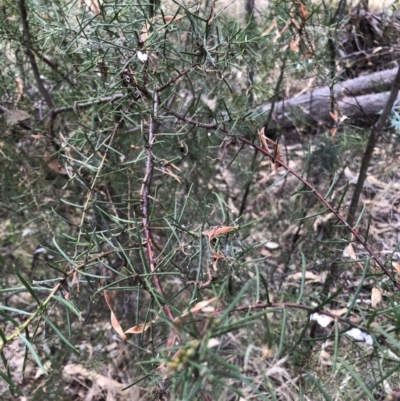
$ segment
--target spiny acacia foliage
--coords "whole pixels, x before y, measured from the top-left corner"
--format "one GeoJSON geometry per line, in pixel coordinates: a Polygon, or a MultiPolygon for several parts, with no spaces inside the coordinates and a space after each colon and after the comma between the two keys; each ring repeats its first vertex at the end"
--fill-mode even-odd
{"type": "MultiPolygon", "coordinates": [[[[313,148],[281,146],[282,132],[269,133],[275,102],[320,86],[333,87],[348,71],[337,60],[340,35],[346,32],[349,15],[342,5],[337,11],[297,0],[266,5],[248,0],[244,6],[222,2],[204,2],[74,1],[19,0],[1,3],[0,40],[2,136],[0,144],[2,185],[1,189],[2,295],[0,334],[2,400],[10,393],[31,400],[110,399],[213,400],[379,399],[395,390],[399,380],[399,328],[397,263],[385,259],[369,241],[362,214],[355,229],[345,218],[348,184],[345,167],[364,143],[357,127],[338,125],[345,120],[332,100],[331,127],[325,127],[320,144],[313,148]],[[264,112],[257,106],[269,102],[264,112]]],[[[394,147],[385,156],[388,164],[396,160],[394,147]]],[[[398,243],[389,242],[380,248],[395,252],[398,243]]]]}

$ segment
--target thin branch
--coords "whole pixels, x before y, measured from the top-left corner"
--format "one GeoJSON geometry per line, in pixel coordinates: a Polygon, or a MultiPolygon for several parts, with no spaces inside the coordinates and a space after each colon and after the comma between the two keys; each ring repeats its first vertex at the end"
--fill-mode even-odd
{"type": "Polygon", "coordinates": [[[43,97],[47,105],[50,109],[54,109],[54,105],[49,94],[44,85],[40,75],[38,67],[36,61],[35,55],[32,49],[32,44],[30,32],[29,28],[27,12],[26,7],[25,0],[20,0],[18,1],[22,23],[23,31],[24,45],[25,43],[27,53],[32,69],[39,91],[43,97]]]}
{"type": "Polygon", "coordinates": [[[5,341],[3,340],[0,344],[0,352],[3,352],[5,346],[17,338],[33,321],[36,317],[40,315],[46,308],[49,302],[51,301],[61,285],[61,282],[58,282],[44,301],[40,303],[35,312],[22,324],[16,328],[13,333],[6,337],[5,341]]]}
{"type": "MultiPolygon", "coordinates": [[[[155,140],[155,133],[156,121],[158,113],[159,103],[159,99],[158,95],[155,91],[153,94],[153,115],[150,122],[148,138],[148,142],[146,146],[146,155],[145,174],[140,193],[142,201],[142,208],[143,218],[142,220],[146,243],[146,247],[150,269],[152,273],[156,271],[156,263],[154,259],[154,255],[152,238],[150,224],[150,191],[154,169],[154,157],[152,151],[152,146],[155,140]]],[[[153,282],[158,293],[165,299],[164,292],[159,278],[157,274],[153,274],[153,282]]],[[[168,305],[164,303],[163,308],[166,315],[170,320],[174,319],[172,312],[168,305]]]]}
{"type": "Polygon", "coordinates": [[[370,164],[375,146],[381,134],[383,128],[397,98],[400,87],[400,66],[399,68],[393,82],[389,98],[377,122],[371,129],[366,149],[364,153],[356,186],[353,194],[348,213],[347,222],[349,225],[353,225],[354,219],[359,201],[367,174],[367,171],[370,164]]]}
{"type": "Polygon", "coordinates": [[[187,122],[189,124],[199,127],[207,129],[217,129],[220,124],[219,123],[209,124],[200,122],[184,116],[176,112],[170,108],[166,106],[163,106],[163,109],[167,111],[174,116],[180,120],[187,122]]]}
{"type": "Polygon", "coordinates": [[[66,106],[54,109],[51,112],[52,118],[61,113],[71,111],[75,111],[75,110],[88,108],[94,105],[106,103],[111,103],[115,101],[123,98],[127,94],[117,94],[113,96],[103,97],[89,101],[83,102],[76,102],[74,105],[70,106],[66,106]]]}
{"type": "Polygon", "coordinates": [[[180,78],[185,75],[189,72],[194,68],[199,65],[201,64],[197,62],[189,66],[185,69],[178,73],[179,74],[168,81],[168,82],[155,90],[155,92],[159,93],[168,87],[173,84],[180,78]]]}

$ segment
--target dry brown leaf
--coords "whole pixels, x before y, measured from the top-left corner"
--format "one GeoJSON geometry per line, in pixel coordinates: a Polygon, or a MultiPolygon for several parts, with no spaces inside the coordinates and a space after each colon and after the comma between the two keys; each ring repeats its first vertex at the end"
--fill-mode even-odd
{"type": "Polygon", "coordinates": [[[210,241],[218,237],[219,236],[227,234],[237,229],[237,227],[223,226],[221,227],[205,231],[202,232],[203,235],[208,237],[210,241]]]}
{"type": "Polygon", "coordinates": [[[86,379],[91,381],[96,384],[103,389],[115,389],[119,391],[126,386],[123,384],[119,383],[116,381],[93,371],[90,371],[80,364],[68,364],[63,369],[63,373],[69,376],[73,376],[78,375],[82,376],[86,379]]]}
{"type": "Polygon", "coordinates": [[[348,312],[348,308],[334,309],[329,309],[328,307],[328,311],[336,316],[340,317],[341,316],[348,312]]]}
{"type": "Polygon", "coordinates": [[[278,31],[277,31],[275,36],[273,40],[273,43],[275,43],[283,34],[289,27],[290,25],[290,20],[280,32],[278,31]]]}
{"type": "MultiPolygon", "coordinates": [[[[310,280],[312,282],[324,282],[325,278],[323,275],[316,274],[312,272],[308,271],[306,272],[305,273],[305,278],[306,280],[310,280]]],[[[298,273],[291,274],[287,277],[288,279],[295,280],[301,280],[303,275],[303,273],[301,272],[296,272],[298,273]]]]}
{"type": "Polygon", "coordinates": [[[357,259],[352,243],[350,243],[346,248],[346,250],[351,259],[354,259],[352,260],[356,261],[356,264],[360,269],[364,269],[363,268],[360,262],[357,261],[357,259]]]}
{"type": "Polygon", "coordinates": [[[51,160],[47,162],[47,166],[57,173],[62,175],[66,175],[67,174],[67,170],[58,163],[57,159],[51,159],[51,160]]]}
{"type": "Polygon", "coordinates": [[[292,17],[291,22],[298,30],[301,30],[301,26],[298,21],[294,18],[293,19],[292,17]]]}
{"type": "Polygon", "coordinates": [[[289,45],[290,49],[291,50],[296,53],[300,52],[299,51],[299,47],[300,37],[299,35],[296,35],[295,39],[293,39],[291,40],[289,45]]]}
{"type": "Polygon", "coordinates": [[[134,326],[129,329],[125,331],[125,334],[131,333],[132,334],[141,334],[146,331],[151,327],[154,322],[149,322],[145,324],[143,324],[143,323],[136,326],[134,326]]]}
{"type": "Polygon", "coordinates": [[[380,288],[374,287],[372,288],[371,297],[371,305],[374,309],[375,308],[381,303],[382,299],[382,291],[380,288]]]}
{"type": "Polygon", "coordinates": [[[185,312],[180,316],[174,319],[174,323],[180,325],[183,323],[185,318],[191,315],[195,315],[201,312],[206,312],[211,313],[215,311],[215,307],[209,307],[210,303],[217,301],[217,297],[213,297],[213,298],[198,303],[191,308],[189,312],[185,312]]]}
{"type": "Polygon", "coordinates": [[[260,139],[260,141],[264,150],[266,150],[269,154],[269,150],[266,139],[267,139],[265,135],[265,128],[263,127],[259,132],[258,134],[260,139]]]}
{"type": "Polygon", "coordinates": [[[108,290],[104,290],[104,294],[105,300],[111,312],[111,322],[112,326],[116,332],[120,335],[121,339],[125,341],[127,338],[118,320],[113,311],[113,300],[109,291],[108,290]]]}
{"type": "Polygon", "coordinates": [[[356,260],[357,260],[355,252],[352,244],[350,243],[347,247],[347,249],[346,247],[347,252],[351,258],[351,259],[356,260]]]}
{"type": "Polygon", "coordinates": [[[300,9],[300,15],[303,20],[307,20],[308,16],[308,12],[307,9],[303,3],[299,0],[296,1],[298,2],[300,9]]]}
{"type": "Polygon", "coordinates": [[[260,252],[261,255],[265,257],[271,257],[272,255],[270,252],[265,249],[262,249],[260,252]]]}
{"type": "Polygon", "coordinates": [[[400,264],[396,263],[394,263],[392,264],[394,269],[395,269],[398,274],[400,274],[400,264]]]}
{"type": "Polygon", "coordinates": [[[21,78],[17,76],[15,79],[17,86],[18,92],[18,96],[16,100],[16,103],[18,103],[21,99],[23,95],[24,89],[24,87],[23,82],[21,78]]]}
{"type": "Polygon", "coordinates": [[[5,119],[6,124],[11,127],[16,125],[23,121],[31,118],[30,114],[23,110],[15,109],[17,110],[8,110],[3,114],[5,119]]]}

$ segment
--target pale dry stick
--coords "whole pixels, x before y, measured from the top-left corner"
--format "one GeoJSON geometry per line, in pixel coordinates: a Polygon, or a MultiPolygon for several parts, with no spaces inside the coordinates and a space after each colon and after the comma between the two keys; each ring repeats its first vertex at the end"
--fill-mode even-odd
{"type": "Polygon", "coordinates": [[[1,353],[6,345],[12,341],[14,341],[29,325],[42,311],[44,311],[47,305],[51,300],[54,296],[55,294],[58,290],[62,282],[58,282],[52,290],[48,297],[39,305],[34,313],[22,324],[10,335],[6,337],[5,342],[3,340],[0,344],[0,353],[1,353]]]}
{"type": "MultiPolygon", "coordinates": [[[[143,216],[142,220],[146,243],[146,247],[150,271],[154,273],[156,268],[156,264],[154,260],[154,255],[150,223],[150,191],[154,169],[154,157],[152,151],[152,146],[155,140],[155,128],[159,105],[159,98],[158,93],[154,92],[153,95],[153,115],[150,122],[148,137],[148,143],[146,146],[146,153],[145,174],[140,193],[142,201],[142,210],[143,216]]],[[[153,279],[154,284],[158,293],[165,299],[164,292],[159,278],[157,274],[154,274],[153,279]]],[[[168,305],[164,303],[163,308],[166,315],[170,320],[174,319],[172,312],[168,305]]]]}
{"type": "Polygon", "coordinates": [[[175,83],[178,79],[182,77],[192,70],[194,68],[199,65],[201,64],[197,62],[192,64],[185,69],[180,72],[174,77],[170,79],[167,83],[156,89],[155,88],[155,92],[159,93],[171,85],[175,83]]]}

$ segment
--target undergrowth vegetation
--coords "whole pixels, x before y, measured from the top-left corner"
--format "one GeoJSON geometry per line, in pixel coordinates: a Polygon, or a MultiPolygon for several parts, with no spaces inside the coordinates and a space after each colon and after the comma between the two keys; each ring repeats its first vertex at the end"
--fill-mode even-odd
{"type": "Polygon", "coordinates": [[[334,10],[323,3],[294,1],[248,2],[231,13],[234,2],[168,2],[114,1],[21,0],[0,3],[1,156],[0,229],[1,253],[0,304],[1,399],[44,400],[382,400],[400,390],[399,227],[399,151],[395,109],[383,133],[379,133],[357,214],[348,219],[348,208],[371,127],[378,117],[366,116],[362,123],[342,114],[332,94],[330,123],[295,121],[296,129],[271,128],[276,103],[324,86],[331,87],[349,78],[395,66],[397,17],[389,14],[346,9],[343,1],[334,10]],[[384,63],[376,60],[373,54],[386,51],[384,63]]]}

